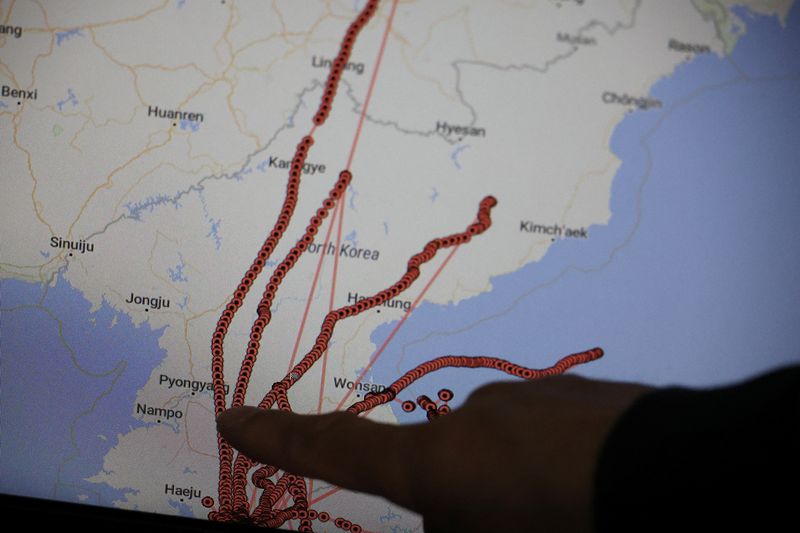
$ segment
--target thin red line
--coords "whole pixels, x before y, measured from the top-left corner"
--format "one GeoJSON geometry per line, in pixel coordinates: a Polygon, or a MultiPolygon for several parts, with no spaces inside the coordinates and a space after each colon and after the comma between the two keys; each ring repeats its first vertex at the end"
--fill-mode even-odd
{"type": "MultiPolygon", "coordinates": [[[[330,299],[328,312],[332,311],[334,307],[334,302],[336,287],[339,259],[338,251],[340,250],[341,243],[342,223],[344,212],[344,195],[342,201],[339,207],[339,214],[336,244],[332,278],[330,299]]],[[[327,366],[328,350],[327,348],[322,356],[322,365],[320,381],[320,387],[317,414],[321,414],[325,386],[327,366]]]]}
{"type": "Polygon", "coordinates": [[[340,488],[340,487],[336,487],[324,493],[318,497],[309,501],[309,507],[313,505],[344,489],[340,488]]]}
{"type": "Polygon", "coordinates": [[[352,392],[362,380],[366,374],[386,348],[395,335],[405,322],[409,316],[415,309],[428,290],[458,249],[460,246],[455,246],[447,256],[409,308],[401,319],[383,343],[375,353],[368,364],[361,373],[356,380],[353,389],[349,389],[337,406],[335,410],[340,410],[342,406],[347,400],[352,392]]]}
{"type": "MultiPolygon", "coordinates": [[[[369,104],[370,104],[377,77],[385,50],[397,5],[398,0],[394,0],[389,14],[379,50],[376,59],[357,127],[345,169],[350,170],[358,144],[369,104]]],[[[331,291],[329,303],[329,312],[333,310],[338,276],[339,258],[338,252],[340,248],[344,214],[344,205],[345,195],[343,194],[338,211],[338,226],[331,287],[331,291]]],[[[327,366],[328,350],[326,349],[322,356],[322,366],[317,414],[321,413],[324,394],[327,366]]]]}
{"type": "MultiPolygon", "coordinates": [[[[331,293],[329,303],[329,312],[333,310],[336,286],[339,261],[339,253],[334,253],[334,261],[332,278],[331,293]]],[[[340,251],[342,233],[345,195],[342,195],[341,202],[339,206],[336,245],[336,251],[340,251]]]]}
{"type": "Polygon", "coordinates": [[[347,163],[345,168],[349,171],[353,160],[362,129],[366,114],[367,109],[371,99],[377,76],[382,60],[398,2],[398,0],[393,0],[392,7],[387,22],[373,72],[364,102],[356,132],[351,148],[347,163]]]}
{"type": "Polygon", "coordinates": [[[288,502],[289,496],[290,496],[288,490],[280,497],[280,498],[276,503],[274,507],[272,508],[276,509],[280,509],[284,507],[288,502]]]}
{"type": "Polygon", "coordinates": [[[323,247],[321,251],[311,287],[309,293],[299,329],[296,338],[289,366],[289,372],[294,365],[302,335],[306,323],[314,293],[316,289],[324,258],[326,254],[332,231],[336,219],[337,213],[335,210],[332,216],[330,225],[328,229],[323,247]]]}
{"type": "MultiPolygon", "coordinates": [[[[390,30],[398,0],[394,0],[387,23],[366,96],[355,135],[351,147],[346,169],[350,167],[354,156],[367,110],[372,94],[390,30]]],[[[309,310],[311,302],[328,244],[331,230],[336,216],[335,211],[316,270],[312,287],[297,336],[289,367],[290,371],[294,364],[309,310]]],[[[338,254],[334,253],[334,271],[338,271],[338,254]]],[[[343,215],[343,204],[345,199],[343,194],[341,200],[342,204],[339,210],[339,214],[343,215]]],[[[336,274],[334,274],[331,301],[333,300],[333,293],[335,286],[336,274]]],[[[312,133],[316,130],[317,125],[313,126],[312,133]]],[[[340,244],[337,244],[337,252],[340,244]]]]}
{"type": "MultiPolygon", "coordinates": [[[[334,258],[331,289],[329,304],[329,312],[333,310],[339,260],[338,250],[339,252],[341,244],[342,223],[344,212],[344,207],[345,195],[342,195],[338,209],[338,221],[336,245],[334,252],[334,258]]],[[[321,413],[324,394],[324,387],[326,379],[328,351],[327,348],[322,356],[322,365],[320,379],[320,387],[318,403],[317,414],[321,413]]],[[[309,478],[309,487],[308,492],[309,496],[313,492],[314,480],[309,478]]],[[[331,224],[333,226],[333,219],[331,224]]]]}

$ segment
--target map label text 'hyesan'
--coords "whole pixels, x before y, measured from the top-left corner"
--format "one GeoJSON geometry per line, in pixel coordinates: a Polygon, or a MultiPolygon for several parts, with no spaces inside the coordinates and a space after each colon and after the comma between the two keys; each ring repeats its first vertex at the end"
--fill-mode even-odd
{"type": "Polygon", "coordinates": [[[438,133],[448,136],[454,135],[467,136],[486,137],[486,129],[472,126],[455,126],[450,124],[445,121],[437,121],[435,131],[438,133]]]}

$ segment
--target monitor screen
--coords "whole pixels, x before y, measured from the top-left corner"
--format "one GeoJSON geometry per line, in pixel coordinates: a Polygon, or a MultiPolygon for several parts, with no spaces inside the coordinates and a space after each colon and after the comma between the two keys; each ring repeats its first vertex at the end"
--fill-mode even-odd
{"type": "Polygon", "coordinates": [[[0,310],[0,493],[222,521],[236,520],[294,530],[416,531],[422,518],[379,497],[361,494],[246,460],[217,436],[214,416],[237,404],[310,414],[347,410],[384,423],[427,424],[459,407],[475,388],[495,380],[533,380],[565,372],[611,380],[704,387],[732,383],[800,359],[800,238],[800,12],[791,0],[333,1],[180,0],[48,3],[0,1],[0,310]]]}

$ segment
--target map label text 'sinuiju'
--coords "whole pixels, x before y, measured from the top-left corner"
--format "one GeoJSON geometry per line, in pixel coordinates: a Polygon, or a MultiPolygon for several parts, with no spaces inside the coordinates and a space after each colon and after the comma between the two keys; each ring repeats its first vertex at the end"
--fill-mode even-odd
{"type": "Polygon", "coordinates": [[[63,249],[76,251],[82,254],[94,251],[94,244],[86,242],[85,240],[68,240],[54,235],[50,240],[50,246],[53,248],[63,249]]]}

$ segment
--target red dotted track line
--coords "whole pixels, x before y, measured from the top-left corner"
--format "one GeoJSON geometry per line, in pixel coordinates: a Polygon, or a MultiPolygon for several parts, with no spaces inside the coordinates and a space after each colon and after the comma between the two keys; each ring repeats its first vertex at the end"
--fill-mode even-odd
{"type": "MultiPolygon", "coordinates": [[[[539,370],[523,367],[498,358],[478,356],[445,356],[420,365],[407,373],[393,383],[382,393],[367,393],[364,399],[350,406],[347,411],[359,414],[368,412],[373,408],[393,400],[406,387],[426,374],[449,367],[484,368],[493,368],[520,377],[532,380],[563,373],[573,366],[590,362],[603,357],[603,350],[598,348],[564,357],[551,367],[539,370]]],[[[451,408],[445,403],[453,399],[453,392],[448,389],[441,389],[438,394],[439,400],[446,404],[437,406],[427,395],[417,396],[416,401],[408,400],[401,402],[401,408],[406,412],[415,411],[417,404],[424,409],[429,420],[448,414],[451,408]]],[[[311,500],[310,505],[317,504],[343,489],[336,487],[311,500]]]]}
{"type": "Polygon", "coordinates": [[[455,254],[458,249],[457,245],[447,254],[434,273],[403,315],[380,346],[375,352],[369,360],[368,364],[362,369],[359,375],[355,380],[353,389],[348,389],[337,405],[335,410],[341,410],[351,396],[357,385],[361,383],[369,371],[386,349],[397,333],[424,297],[427,292],[455,254]]]}
{"type": "Polygon", "coordinates": [[[273,384],[272,388],[258,406],[266,409],[272,407],[279,395],[283,394],[303,376],[320,357],[327,348],[336,323],[340,320],[360,314],[396,297],[413,284],[420,277],[420,266],[433,259],[438,250],[461,245],[470,241],[473,236],[481,234],[491,226],[490,210],[497,204],[495,197],[489,196],[481,200],[476,221],[463,232],[431,240],[425,246],[423,250],[409,259],[406,272],[396,283],[376,294],[354,304],[342,307],[330,312],[325,316],[319,333],[312,348],[281,381],[273,384]]]}
{"type": "MultiPolygon", "coordinates": [[[[258,317],[252,327],[245,357],[240,370],[232,400],[232,408],[243,405],[247,388],[258,353],[263,332],[271,320],[270,308],[279,287],[288,272],[293,268],[297,261],[313,241],[323,221],[341,197],[352,179],[351,173],[345,170],[340,173],[339,178],[322,205],[311,218],[304,234],[276,268],[268,283],[257,308],[258,317]]],[[[236,483],[237,478],[241,478],[246,474],[234,465],[233,501],[235,513],[243,511],[248,507],[246,495],[246,483],[236,483]]],[[[290,410],[285,394],[278,405],[285,410],[290,410]]],[[[248,279],[250,271],[244,277],[248,279]]],[[[238,298],[235,294],[234,301],[238,298]]]]}
{"type": "MultiPolygon", "coordinates": [[[[225,410],[224,359],[223,343],[229,327],[251,287],[279,242],[290,222],[297,203],[301,170],[314,139],[309,134],[300,142],[294,155],[285,197],[278,219],[255,259],[247,271],[217,323],[211,342],[213,390],[216,416],[225,410]]],[[[329,115],[334,97],[357,36],[377,10],[379,0],[370,0],[349,27],[332,66],[318,110],[313,119],[314,128],[323,125],[329,115]]],[[[252,327],[246,355],[239,373],[233,399],[233,405],[242,405],[247,386],[249,374],[257,356],[262,332],[270,320],[270,304],[279,284],[291,266],[280,274],[276,268],[277,282],[274,274],[267,287],[258,308],[259,315],[252,327]]],[[[220,461],[219,489],[220,511],[217,516],[225,519],[232,508],[232,476],[231,467],[233,456],[230,446],[218,434],[218,445],[220,461]]],[[[293,265],[302,253],[296,246],[281,264],[285,266],[287,261],[293,265]]],[[[311,241],[306,242],[305,246],[311,243],[319,223],[312,230],[311,241]]],[[[314,217],[306,232],[305,239],[314,223],[314,217]]],[[[347,182],[352,176],[345,170],[347,182]]],[[[331,207],[323,206],[326,215],[331,207]]],[[[322,218],[318,210],[317,217],[322,218]]]]}
{"type": "MultiPolygon", "coordinates": [[[[494,197],[488,196],[480,202],[476,221],[467,227],[463,232],[432,240],[426,244],[423,250],[409,259],[406,272],[396,283],[376,294],[354,304],[339,308],[328,313],[322,323],[321,329],[311,349],[287,374],[283,379],[275,383],[259,404],[261,409],[268,409],[277,403],[278,408],[287,411],[291,410],[286,393],[293,385],[299,381],[327,349],[336,324],[340,320],[360,314],[396,297],[413,284],[420,277],[420,267],[434,258],[438,250],[461,245],[469,242],[473,236],[481,234],[491,226],[490,212],[497,202],[494,197]]],[[[236,458],[233,470],[233,499],[234,513],[246,509],[246,474],[253,464],[246,456],[239,454],[236,458]]]]}
{"type": "MultiPolygon", "coordinates": [[[[258,317],[252,327],[245,357],[240,370],[232,400],[232,407],[244,405],[244,400],[252,369],[259,351],[261,337],[264,330],[272,319],[270,309],[278,289],[286,275],[294,266],[299,258],[312,243],[323,221],[346,189],[352,178],[351,172],[345,170],[340,173],[339,178],[322,205],[311,219],[304,234],[276,268],[267,285],[257,308],[258,317]]],[[[245,279],[252,273],[248,272],[245,279]]]]}
{"type": "MultiPolygon", "coordinates": [[[[587,363],[603,357],[603,349],[595,348],[590,350],[565,356],[554,365],[544,369],[533,369],[516,364],[500,358],[484,356],[443,356],[421,364],[406,373],[380,393],[368,392],[363,399],[350,406],[347,411],[353,413],[362,413],[393,400],[398,394],[412,383],[430,373],[446,368],[491,368],[527,380],[534,380],[562,374],[574,366],[587,363]]],[[[417,404],[426,411],[437,408],[436,403],[426,396],[417,397],[417,404]]],[[[449,401],[452,397],[452,391],[445,389],[439,395],[441,401],[449,401]]],[[[413,410],[414,403],[410,401],[412,409],[402,406],[407,411],[413,410]]]]}
{"type": "MultiPolygon", "coordinates": [[[[298,145],[292,164],[284,202],[276,223],[258,253],[256,257],[242,279],[218,321],[212,339],[211,347],[212,355],[212,373],[215,401],[215,413],[220,414],[225,408],[225,399],[223,365],[223,343],[231,322],[235,314],[243,304],[244,299],[283,235],[293,215],[298,199],[298,192],[301,173],[308,151],[313,143],[313,139],[307,135],[298,145]]],[[[259,304],[259,318],[253,326],[269,319],[269,308],[259,304]]],[[[248,354],[254,349],[257,354],[258,343],[254,343],[251,335],[251,342],[248,346],[248,354]]]]}
{"type": "MultiPolygon", "coordinates": [[[[214,394],[215,414],[218,415],[225,410],[224,361],[223,343],[235,314],[242,305],[247,294],[280,240],[289,224],[297,203],[300,175],[309,149],[313,143],[313,139],[306,135],[298,146],[294,157],[286,190],[286,195],[278,219],[250,267],[242,279],[218,321],[211,341],[212,365],[212,377],[214,394]]],[[[226,509],[230,507],[231,472],[232,450],[218,434],[218,446],[220,458],[220,471],[219,488],[221,509],[226,509]]],[[[261,332],[269,319],[269,307],[259,306],[259,316],[252,329],[243,368],[251,367],[257,353],[261,332]]],[[[245,395],[240,389],[242,384],[237,381],[237,390],[234,394],[234,400],[245,395]]]]}
{"type": "Polygon", "coordinates": [[[358,16],[350,25],[341,43],[339,51],[336,58],[332,63],[331,71],[328,77],[325,90],[318,110],[313,119],[314,125],[321,126],[326,120],[332,107],[332,103],[337,91],[343,72],[351,53],[354,44],[358,35],[376,12],[378,5],[378,0],[370,0],[358,16]]]}
{"type": "MultiPolygon", "coordinates": [[[[241,307],[247,294],[288,227],[297,204],[299,184],[302,168],[314,139],[307,135],[298,145],[292,164],[284,202],[276,222],[253,262],[243,277],[217,323],[212,339],[212,376],[214,392],[215,414],[220,414],[225,408],[224,376],[223,372],[224,360],[223,343],[234,315],[241,307]]],[[[311,233],[311,239],[332,205],[331,196],[339,197],[344,189],[339,185],[343,181],[349,182],[351,176],[343,172],[331,193],[310,223],[304,236],[281,263],[273,275],[258,306],[258,317],[251,328],[250,337],[232,400],[232,406],[242,405],[248,380],[242,378],[249,375],[258,353],[262,332],[271,319],[270,306],[278,285],[309,244],[308,237],[311,233]]],[[[231,448],[218,435],[218,446],[220,453],[220,506],[224,509],[230,504],[231,478],[230,465],[233,457],[231,448]]]]}
{"type": "MultiPolygon", "coordinates": [[[[275,482],[271,480],[278,472],[276,466],[260,465],[251,476],[254,489],[262,491],[257,504],[247,497],[247,474],[256,465],[242,454],[238,454],[234,463],[231,447],[218,435],[220,467],[219,480],[219,509],[209,511],[208,519],[223,521],[245,521],[268,527],[278,527],[290,520],[299,521],[299,531],[312,531],[312,521],[329,522],[332,518],[329,514],[310,508],[309,491],[304,478],[288,473],[281,474],[275,482]]],[[[293,159],[284,201],[277,221],[217,322],[211,343],[213,388],[216,415],[226,409],[223,367],[224,360],[223,343],[234,316],[291,222],[297,202],[302,168],[313,142],[312,135],[328,118],[337,89],[357,36],[377,10],[378,0],[370,0],[348,29],[330,71],[319,107],[313,118],[313,127],[298,145],[293,159]]],[[[490,211],[498,202],[490,196],[481,200],[476,221],[463,232],[432,240],[420,252],[409,259],[405,274],[392,286],[358,303],[328,311],[312,349],[295,365],[293,354],[288,375],[273,385],[258,406],[292,411],[287,393],[326,352],[337,322],[378,306],[402,293],[420,277],[420,266],[432,260],[440,249],[460,246],[491,227],[490,211]]],[[[263,333],[271,320],[271,307],[282,281],[313,241],[322,223],[343,195],[352,178],[350,170],[344,170],[320,207],[311,218],[303,235],[276,268],[267,284],[257,307],[257,318],[252,325],[245,355],[240,368],[232,398],[232,406],[243,405],[263,333]]],[[[447,367],[492,368],[526,379],[534,379],[562,373],[573,366],[594,360],[602,356],[602,350],[597,348],[565,357],[552,367],[541,370],[530,369],[495,357],[444,356],[422,364],[405,374],[382,392],[368,395],[348,408],[349,412],[362,413],[395,399],[398,393],[425,375],[447,367]]],[[[415,402],[402,402],[403,410],[411,411],[418,405],[426,411],[429,419],[448,413],[452,391],[443,388],[438,394],[441,406],[423,394],[415,402]]],[[[333,525],[341,530],[359,533],[364,529],[343,517],[333,518],[333,525]]],[[[380,62],[396,4],[395,0],[378,57],[380,62]]],[[[364,117],[364,109],[350,156],[351,161],[364,117]]],[[[213,498],[207,497],[200,502],[208,509],[214,506],[213,498]]],[[[336,488],[310,503],[317,503],[340,489],[336,488]]],[[[367,98],[371,95],[376,75],[374,71],[367,98]]]]}
{"type": "MultiPolygon", "coordinates": [[[[326,254],[320,252],[312,283],[310,285],[305,307],[295,340],[289,365],[287,371],[291,369],[295,362],[310,309],[321,271],[323,262],[325,258],[326,254]]],[[[331,221],[321,250],[326,250],[330,241],[331,234],[336,220],[340,210],[334,210],[331,221]]]]}
{"type": "MultiPolygon", "coordinates": [[[[267,478],[276,473],[274,469],[269,473],[262,468],[253,473],[252,480],[256,487],[263,489],[259,504],[250,517],[253,524],[268,527],[278,527],[282,525],[288,520],[299,520],[299,531],[312,531],[312,522],[317,520],[323,523],[331,520],[329,513],[308,508],[307,489],[303,478],[290,474],[283,474],[274,484],[267,478]],[[287,492],[293,499],[293,505],[284,509],[277,509],[273,508],[287,492]]],[[[334,524],[341,529],[357,533],[363,531],[362,526],[340,517],[333,520],[334,524]]]]}

